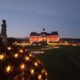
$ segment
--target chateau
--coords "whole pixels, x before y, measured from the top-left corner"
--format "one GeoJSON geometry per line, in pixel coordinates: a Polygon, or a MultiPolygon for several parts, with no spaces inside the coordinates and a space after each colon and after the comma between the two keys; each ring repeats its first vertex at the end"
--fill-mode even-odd
{"type": "Polygon", "coordinates": [[[30,35],[29,40],[30,38],[30,43],[39,42],[44,41],[48,43],[53,42],[58,42],[59,40],[59,35],[57,31],[51,32],[52,33],[45,32],[45,28],[42,29],[44,30],[40,33],[35,32],[31,32],[30,35]]]}

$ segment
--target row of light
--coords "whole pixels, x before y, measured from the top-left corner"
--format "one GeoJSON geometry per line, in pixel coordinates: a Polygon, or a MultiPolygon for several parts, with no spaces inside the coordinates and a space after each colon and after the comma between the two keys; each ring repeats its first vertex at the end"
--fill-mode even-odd
{"type": "MultiPolygon", "coordinates": [[[[3,60],[6,58],[6,54],[0,54],[0,61],[3,60]]],[[[29,54],[29,56],[25,56],[25,60],[28,61],[30,60],[30,57],[32,57],[32,54],[29,54]],[[29,56],[31,56],[29,57],[29,56]]],[[[14,58],[18,58],[20,56],[19,53],[16,53],[13,55],[14,56],[14,58]]]]}
{"type": "MultiPolygon", "coordinates": [[[[12,71],[12,65],[8,65],[6,68],[6,72],[8,72],[12,71]]],[[[26,64],[22,63],[20,65],[20,69],[23,70],[26,68],[26,64]]],[[[38,67],[38,62],[34,62],[35,67],[38,67]]],[[[31,69],[31,70],[32,75],[34,70],[32,69],[31,69]]],[[[41,72],[44,73],[46,71],[44,70],[41,72]]]]}
{"type": "MultiPolygon", "coordinates": [[[[11,65],[6,66],[5,71],[6,71],[6,73],[9,73],[13,71],[13,66],[11,65]]],[[[19,67],[21,70],[25,70],[26,67],[26,64],[22,63],[20,64],[20,67],[19,67]]],[[[26,61],[29,61],[30,60],[30,58],[32,56],[32,54],[29,55],[29,56],[25,56],[25,58],[24,58],[26,61]],[[30,57],[29,56],[30,56],[30,57]]],[[[35,74],[35,71],[34,68],[30,69],[30,73],[31,73],[31,75],[34,75],[35,74]]],[[[0,60],[3,60],[5,58],[5,54],[0,54],[0,60]]],[[[38,67],[38,63],[40,63],[39,59],[38,61],[34,62],[35,67],[38,67]]],[[[41,71],[42,74],[45,73],[46,76],[47,76],[47,73],[44,68],[44,69],[41,71]]],[[[40,74],[38,75],[38,79],[40,80],[42,78],[42,75],[40,74]]],[[[18,53],[14,54],[14,57],[17,58],[19,55],[18,53]]],[[[47,80],[47,79],[46,80],[47,80]]]]}
{"type": "MultiPolygon", "coordinates": [[[[12,72],[13,72],[14,68],[15,67],[10,64],[8,64],[5,68],[5,72],[9,74],[12,72]]],[[[47,73],[45,69],[42,69],[40,74],[38,74],[38,78],[37,76],[38,80],[42,80],[43,77],[42,77],[44,73],[47,77],[47,73]]],[[[16,58],[20,58],[18,57],[23,55],[18,54],[20,53],[24,53],[24,51],[25,50],[21,49],[18,51],[20,52],[13,54],[14,59],[16,58]]],[[[26,71],[26,69],[27,65],[23,62],[19,65],[19,69],[25,71],[26,71]]],[[[34,57],[31,53],[29,54],[24,56],[24,60],[27,61],[31,61],[31,57],[34,57]]],[[[0,61],[2,61],[6,59],[7,55],[5,54],[0,54],[0,61]]],[[[34,61],[36,62],[33,62],[34,66],[37,68],[40,66],[38,65],[42,63],[38,60],[34,61]]],[[[32,76],[33,75],[36,73],[34,67],[33,68],[29,68],[31,69],[29,70],[32,76]]],[[[7,50],[10,51],[12,50],[12,47],[8,47],[7,50]]],[[[47,79],[46,78],[46,80],[47,80],[47,79]]]]}
{"type": "MultiPolygon", "coordinates": [[[[13,71],[13,66],[12,65],[8,65],[6,68],[6,72],[9,73],[13,71]]],[[[42,77],[43,72],[46,76],[48,75],[46,71],[45,70],[44,68],[41,72],[42,74],[40,74],[38,75],[38,79],[41,80],[42,78],[42,77]]],[[[20,66],[20,69],[23,70],[24,70],[26,66],[23,62],[20,66]]],[[[36,74],[35,73],[35,71],[33,67],[32,69],[30,69],[31,76],[32,75],[36,74]]],[[[46,78],[46,80],[47,80],[47,79],[46,78]]]]}

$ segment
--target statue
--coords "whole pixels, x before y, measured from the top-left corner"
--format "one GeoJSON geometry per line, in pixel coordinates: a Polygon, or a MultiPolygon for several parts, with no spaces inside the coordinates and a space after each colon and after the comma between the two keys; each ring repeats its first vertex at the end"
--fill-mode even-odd
{"type": "Polygon", "coordinates": [[[6,22],[7,21],[3,20],[3,24],[1,24],[2,30],[1,31],[1,35],[7,36],[6,33],[6,22]]]}
{"type": "Polygon", "coordinates": [[[1,30],[2,41],[5,45],[7,43],[7,39],[6,28],[7,27],[6,24],[6,20],[2,20],[3,23],[1,25],[2,29],[1,30]]]}

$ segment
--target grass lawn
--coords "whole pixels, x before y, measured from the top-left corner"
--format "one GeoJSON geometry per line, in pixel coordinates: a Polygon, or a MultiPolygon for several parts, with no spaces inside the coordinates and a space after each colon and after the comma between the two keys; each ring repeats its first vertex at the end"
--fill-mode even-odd
{"type": "Polygon", "coordinates": [[[76,59],[78,55],[79,57],[80,55],[80,47],[76,47],[66,46],[62,46],[58,49],[54,49],[48,50],[45,52],[47,53],[42,55],[42,54],[37,55],[44,64],[47,70],[49,78],[49,80],[80,80],[80,66],[76,64],[70,59],[69,60],[69,56],[73,57],[74,55],[74,58],[76,54],[77,56],[76,55],[76,59]]]}

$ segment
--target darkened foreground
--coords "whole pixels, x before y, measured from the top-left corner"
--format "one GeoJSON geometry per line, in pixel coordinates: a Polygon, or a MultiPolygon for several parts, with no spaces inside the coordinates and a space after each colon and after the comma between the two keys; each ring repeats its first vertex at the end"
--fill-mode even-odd
{"type": "Polygon", "coordinates": [[[76,47],[66,46],[62,46],[58,49],[54,49],[46,51],[46,54],[40,55],[42,54],[37,55],[43,62],[45,65],[47,69],[49,77],[49,80],[80,80],[80,47],[76,47]]]}
{"type": "Polygon", "coordinates": [[[15,46],[7,46],[9,47],[4,46],[2,50],[0,52],[0,80],[47,80],[48,75],[42,62],[33,54],[28,52],[25,47],[15,46]]]}

